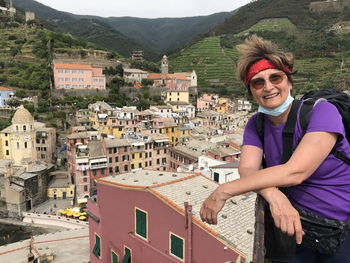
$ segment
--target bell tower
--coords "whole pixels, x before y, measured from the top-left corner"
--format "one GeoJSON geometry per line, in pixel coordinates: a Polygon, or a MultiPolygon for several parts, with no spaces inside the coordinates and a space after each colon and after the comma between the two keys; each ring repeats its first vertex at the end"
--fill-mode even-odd
{"type": "Polygon", "coordinates": [[[164,55],[161,62],[161,73],[164,74],[168,74],[168,60],[166,55],[164,55]]]}

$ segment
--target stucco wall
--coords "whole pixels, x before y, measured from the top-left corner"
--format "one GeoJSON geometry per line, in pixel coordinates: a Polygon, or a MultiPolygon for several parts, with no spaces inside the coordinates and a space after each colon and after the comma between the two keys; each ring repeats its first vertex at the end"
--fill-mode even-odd
{"type": "MultiPolygon", "coordinates": [[[[98,184],[99,200],[99,215],[101,220],[99,224],[89,218],[90,228],[90,255],[91,263],[102,262],[110,262],[111,248],[119,255],[121,261],[124,254],[124,245],[132,250],[132,263],[157,262],[167,263],[182,262],[169,255],[169,231],[185,239],[185,258],[186,262],[190,262],[187,257],[186,247],[187,243],[187,229],[185,229],[185,217],[150,193],[136,190],[125,190],[104,185],[98,184]],[[145,241],[135,235],[134,212],[135,207],[148,212],[148,240],[145,241]],[[94,242],[94,233],[96,233],[101,237],[102,249],[102,261],[92,254],[94,242]]],[[[217,262],[236,262],[238,254],[230,248],[225,249],[225,245],[209,234],[204,230],[193,224],[192,235],[193,257],[192,262],[208,263],[217,262]]]]}

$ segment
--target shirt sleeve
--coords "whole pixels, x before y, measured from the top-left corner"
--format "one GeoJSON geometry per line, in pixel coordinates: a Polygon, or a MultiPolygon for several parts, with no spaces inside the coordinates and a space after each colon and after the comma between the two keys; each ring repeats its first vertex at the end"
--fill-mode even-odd
{"type": "Polygon", "coordinates": [[[255,114],[249,119],[244,131],[243,140],[243,145],[251,145],[256,146],[262,149],[263,149],[263,145],[258,135],[256,127],[256,120],[257,114],[255,114]]]}
{"type": "Polygon", "coordinates": [[[345,135],[345,130],[340,113],[334,105],[328,102],[318,102],[314,107],[311,114],[307,130],[306,132],[320,132],[320,131],[336,133],[344,137],[345,135]]]}

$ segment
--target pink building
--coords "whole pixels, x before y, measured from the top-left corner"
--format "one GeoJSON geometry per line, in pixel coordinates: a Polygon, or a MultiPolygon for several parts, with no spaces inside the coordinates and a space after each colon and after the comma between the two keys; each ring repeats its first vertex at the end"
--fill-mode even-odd
{"type": "Polygon", "coordinates": [[[102,73],[104,68],[95,66],[82,64],[54,64],[54,88],[57,89],[106,89],[106,80],[105,75],[102,73]]]}
{"type": "Polygon", "coordinates": [[[217,104],[219,96],[216,94],[204,94],[198,99],[197,100],[197,110],[200,111],[213,109],[216,104],[217,104]]]}
{"type": "Polygon", "coordinates": [[[119,262],[142,263],[150,262],[165,263],[187,262],[191,263],[250,262],[253,254],[255,193],[250,193],[236,197],[227,201],[225,206],[219,215],[218,224],[212,226],[202,222],[199,217],[200,206],[204,199],[217,187],[217,183],[200,174],[180,173],[144,170],[140,170],[130,173],[112,176],[97,180],[98,199],[88,201],[90,242],[90,262],[119,262]]]}

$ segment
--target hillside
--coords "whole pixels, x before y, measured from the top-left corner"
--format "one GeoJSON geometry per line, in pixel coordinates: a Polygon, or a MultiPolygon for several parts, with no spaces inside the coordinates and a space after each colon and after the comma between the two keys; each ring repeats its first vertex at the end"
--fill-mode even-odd
{"type": "Polygon", "coordinates": [[[132,50],[144,50],[146,58],[153,58],[157,56],[157,54],[149,49],[145,48],[141,45],[130,39],[107,24],[99,20],[92,18],[86,18],[78,16],[65,12],[58,11],[54,9],[32,0],[13,0],[14,5],[28,11],[32,11],[36,13],[36,16],[42,20],[42,24],[47,28],[54,31],[70,33],[76,37],[89,41],[107,49],[115,51],[125,57],[129,57],[132,50]]]}
{"type": "MultiPolygon", "coordinates": [[[[69,55],[76,54],[84,56],[89,52],[93,52],[98,48],[90,43],[76,39],[66,34],[52,32],[36,27],[31,27],[23,25],[13,24],[0,24],[0,85],[15,87],[20,89],[24,93],[30,93],[48,96],[50,85],[51,70],[49,64],[54,57],[56,53],[69,55]]],[[[107,52],[101,50],[97,52],[103,52],[107,54],[107,52]]]]}
{"type": "Polygon", "coordinates": [[[116,51],[125,57],[129,57],[132,50],[144,50],[146,59],[156,60],[160,59],[163,54],[171,50],[180,48],[187,43],[194,37],[199,34],[206,33],[232,15],[235,11],[218,13],[208,16],[203,16],[180,18],[168,18],[148,19],[129,17],[111,17],[107,18],[95,16],[83,16],[59,11],[32,0],[13,0],[14,5],[29,11],[33,11],[42,21],[45,27],[51,30],[62,32],[68,32],[75,36],[99,45],[107,49],[116,51]]]}
{"type": "Polygon", "coordinates": [[[142,43],[148,47],[156,51],[165,53],[170,50],[176,49],[183,46],[191,40],[195,35],[207,32],[217,25],[222,23],[228,17],[232,16],[233,12],[222,12],[207,16],[202,16],[178,18],[163,18],[151,19],[128,17],[118,17],[100,18],[106,23],[110,25],[115,29],[139,43],[142,43]]]}
{"type": "MultiPolygon", "coordinates": [[[[328,30],[331,28],[339,28],[331,25],[322,29],[311,29],[304,27],[299,27],[289,19],[285,18],[265,18],[260,20],[256,23],[239,31],[233,30],[238,33],[229,33],[214,37],[210,37],[204,38],[192,45],[187,47],[170,57],[170,62],[171,70],[177,71],[183,68],[187,70],[195,69],[198,75],[200,88],[201,91],[221,92],[226,93],[228,88],[229,92],[240,96],[243,89],[242,85],[236,78],[234,74],[234,68],[237,58],[235,46],[243,41],[246,36],[251,33],[256,33],[266,39],[269,39],[275,42],[285,50],[293,52],[296,57],[296,63],[295,68],[298,72],[295,77],[295,92],[301,93],[307,90],[324,87],[335,87],[343,89],[350,86],[350,40],[346,21],[338,21],[338,24],[343,25],[344,31],[340,31],[328,30]]],[[[240,11],[236,14],[241,15],[240,11]]]]}

